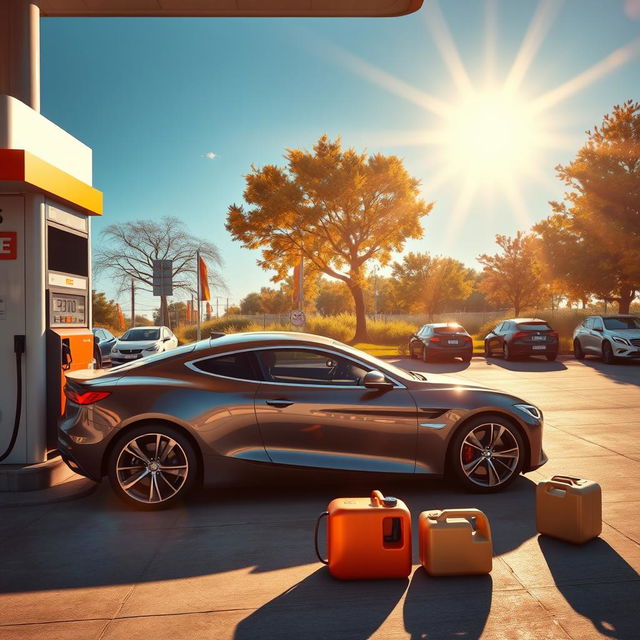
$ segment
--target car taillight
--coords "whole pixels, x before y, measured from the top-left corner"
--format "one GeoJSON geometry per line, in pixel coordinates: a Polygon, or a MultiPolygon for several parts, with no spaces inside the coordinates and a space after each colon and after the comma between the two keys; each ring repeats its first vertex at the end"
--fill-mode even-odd
{"type": "Polygon", "coordinates": [[[550,334],[553,337],[557,339],[559,338],[559,333],[556,331],[551,331],[550,334]]]}
{"type": "Polygon", "coordinates": [[[436,336],[429,338],[429,342],[436,343],[441,341],[441,338],[437,336],[436,336]]]}
{"type": "Polygon", "coordinates": [[[65,386],[64,389],[64,393],[68,400],[80,405],[87,405],[95,403],[109,396],[111,392],[97,391],[88,391],[79,393],[65,386]]]}
{"type": "Polygon", "coordinates": [[[469,336],[464,336],[464,340],[468,342],[472,342],[472,338],[469,336]]]}
{"type": "Polygon", "coordinates": [[[521,332],[517,332],[512,335],[512,339],[514,340],[525,337],[529,335],[527,332],[525,332],[519,331],[521,332]]]}

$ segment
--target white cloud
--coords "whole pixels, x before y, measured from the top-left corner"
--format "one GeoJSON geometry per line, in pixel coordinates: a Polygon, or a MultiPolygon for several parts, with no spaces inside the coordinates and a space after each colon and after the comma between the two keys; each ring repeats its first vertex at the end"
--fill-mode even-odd
{"type": "Polygon", "coordinates": [[[208,152],[204,154],[203,157],[211,160],[215,159],[217,156],[217,154],[213,152],[208,152]]]}

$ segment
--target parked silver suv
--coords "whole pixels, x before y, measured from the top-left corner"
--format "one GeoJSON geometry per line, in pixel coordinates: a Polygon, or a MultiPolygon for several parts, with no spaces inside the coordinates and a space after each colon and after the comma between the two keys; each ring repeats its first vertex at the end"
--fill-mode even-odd
{"type": "Polygon", "coordinates": [[[640,358],[640,317],[629,315],[615,315],[601,316],[588,316],[574,331],[573,338],[574,355],[578,359],[582,359],[587,355],[595,355],[601,357],[604,363],[612,363],[618,358],[640,358]]]}

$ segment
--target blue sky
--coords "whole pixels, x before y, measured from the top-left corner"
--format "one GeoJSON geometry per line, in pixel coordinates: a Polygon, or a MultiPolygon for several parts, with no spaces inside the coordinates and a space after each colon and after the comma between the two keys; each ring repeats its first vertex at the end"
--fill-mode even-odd
{"type": "MultiPolygon", "coordinates": [[[[423,198],[437,202],[432,213],[424,221],[424,238],[407,244],[406,250],[445,253],[476,267],[475,256],[494,251],[494,234],[512,234],[549,214],[548,200],[562,196],[562,187],[554,177],[554,166],[573,157],[585,134],[615,104],[629,98],[640,99],[640,0],[509,1],[505,0],[426,0],[422,10],[408,17],[384,19],[44,19],[42,26],[42,113],[94,149],[94,185],[105,193],[105,216],[93,224],[94,248],[100,244],[100,231],[110,223],[172,215],[183,218],[191,231],[215,243],[223,254],[228,292],[216,292],[235,303],[249,292],[269,283],[270,274],[256,267],[257,253],[240,248],[223,229],[228,204],[242,202],[243,178],[253,164],[280,163],[286,147],[310,147],[320,135],[341,136],[344,144],[363,150],[401,155],[409,172],[423,182],[423,198]],[[570,84],[565,96],[543,112],[538,123],[551,139],[563,141],[560,148],[538,150],[529,167],[535,175],[517,174],[509,181],[512,198],[487,186],[464,192],[468,169],[451,173],[449,179],[430,186],[452,154],[443,146],[415,143],[421,131],[442,129],[442,119],[420,103],[425,93],[456,108],[462,98],[455,79],[441,54],[444,23],[476,92],[500,85],[508,75],[530,26],[537,21],[541,38],[516,94],[525,105],[606,60],[581,82],[570,84]]],[[[150,295],[140,298],[140,308],[147,314],[156,302],[150,295]]],[[[110,283],[100,279],[94,284],[112,296],[117,295],[110,283]]],[[[126,313],[127,296],[121,298],[126,313]]]]}

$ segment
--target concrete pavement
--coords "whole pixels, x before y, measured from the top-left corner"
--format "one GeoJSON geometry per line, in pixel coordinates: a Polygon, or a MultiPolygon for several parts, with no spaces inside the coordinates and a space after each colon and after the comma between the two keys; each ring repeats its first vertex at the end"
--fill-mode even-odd
{"type": "Polygon", "coordinates": [[[509,391],[539,405],[546,415],[545,449],[551,460],[542,469],[519,479],[509,491],[492,497],[463,494],[444,482],[389,478],[318,478],[316,474],[302,474],[294,488],[274,483],[240,489],[201,491],[180,508],[154,513],[137,512],[120,503],[105,484],[89,497],[67,503],[0,510],[0,638],[164,639],[173,638],[228,640],[287,638],[376,639],[543,639],[640,638],[640,493],[637,488],[640,468],[640,364],[605,365],[591,361],[561,360],[553,363],[533,360],[510,363],[475,358],[469,365],[398,361],[400,365],[427,372],[429,376],[445,375],[509,391]],[[312,538],[314,520],[334,496],[367,494],[374,487],[404,499],[414,515],[429,508],[475,506],[488,513],[494,536],[494,568],[490,576],[434,579],[417,567],[409,580],[343,583],[332,580],[314,556],[312,538]],[[561,472],[597,480],[603,485],[604,527],[602,537],[579,548],[535,534],[534,490],[537,480],[561,472]]]}

